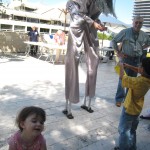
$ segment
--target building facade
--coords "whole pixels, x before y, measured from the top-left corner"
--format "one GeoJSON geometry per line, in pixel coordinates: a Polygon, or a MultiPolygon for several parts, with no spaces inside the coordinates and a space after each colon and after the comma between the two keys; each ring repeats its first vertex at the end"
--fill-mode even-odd
{"type": "Polygon", "coordinates": [[[134,3],[134,5],[133,16],[138,15],[142,16],[144,19],[143,26],[150,28],[150,0],[135,0],[134,3]]]}
{"type": "Polygon", "coordinates": [[[52,8],[49,6],[36,3],[29,2],[26,0],[14,0],[12,1],[8,4],[3,4],[1,0],[0,1],[0,31],[13,32],[21,32],[26,33],[30,31],[32,26],[36,26],[38,29],[39,33],[43,34],[44,33],[54,34],[58,30],[63,30],[68,31],[69,23],[70,18],[69,13],[66,12],[65,8],[61,7],[58,4],[58,7],[52,7],[52,8]]]}

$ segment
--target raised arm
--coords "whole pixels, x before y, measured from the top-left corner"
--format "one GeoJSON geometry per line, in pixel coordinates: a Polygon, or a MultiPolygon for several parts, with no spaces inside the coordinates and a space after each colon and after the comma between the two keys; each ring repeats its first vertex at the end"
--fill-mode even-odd
{"type": "Polygon", "coordinates": [[[123,45],[123,41],[126,34],[126,30],[124,29],[118,33],[112,40],[112,45],[116,52],[117,52],[117,56],[120,58],[126,57],[127,56],[123,53],[122,53],[121,49],[122,50],[123,45]],[[120,43],[119,45],[118,47],[118,43],[120,43]]]}
{"type": "Polygon", "coordinates": [[[124,72],[124,64],[120,62],[119,64],[120,68],[120,76],[119,74],[120,79],[122,79],[125,73],[124,72]]]}
{"type": "Polygon", "coordinates": [[[119,62],[120,70],[120,76],[119,74],[121,80],[122,78],[125,73],[124,72],[124,68],[128,68],[134,71],[134,72],[141,73],[142,73],[140,67],[136,67],[128,64],[119,62]]]}
{"type": "Polygon", "coordinates": [[[73,20],[75,19],[73,18],[78,18],[78,23],[81,22],[79,23],[84,23],[84,20],[89,26],[93,26],[96,29],[102,31],[106,30],[107,28],[102,25],[103,24],[98,23],[95,21],[93,21],[99,16],[101,12],[100,11],[96,5],[96,3],[92,0],[74,0],[76,1],[69,0],[66,5],[66,7],[69,12],[72,19],[73,20]],[[93,14],[96,16],[98,16],[97,17],[93,17],[92,18],[93,14]]]}
{"type": "Polygon", "coordinates": [[[124,63],[123,62],[123,66],[126,68],[128,68],[132,70],[137,73],[139,73],[139,67],[137,67],[124,63]]]}

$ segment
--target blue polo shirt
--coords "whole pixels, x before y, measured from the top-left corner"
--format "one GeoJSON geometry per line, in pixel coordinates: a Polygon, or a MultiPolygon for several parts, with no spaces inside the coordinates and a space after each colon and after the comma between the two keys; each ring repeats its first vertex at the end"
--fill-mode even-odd
{"type": "Polygon", "coordinates": [[[143,47],[141,46],[146,45],[150,45],[150,39],[147,33],[146,33],[141,30],[140,30],[138,35],[137,35],[133,32],[133,28],[132,27],[130,28],[124,29],[113,38],[112,43],[115,50],[119,49],[117,47],[117,43],[123,42],[122,43],[122,52],[127,55],[133,57],[140,57],[142,55],[143,47]]]}
{"type": "Polygon", "coordinates": [[[39,34],[37,30],[33,30],[35,31],[31,30],[28,34],[29,37],[30,35],[30,41],[37,42],[38,42],[38,38],[39,34]]]}

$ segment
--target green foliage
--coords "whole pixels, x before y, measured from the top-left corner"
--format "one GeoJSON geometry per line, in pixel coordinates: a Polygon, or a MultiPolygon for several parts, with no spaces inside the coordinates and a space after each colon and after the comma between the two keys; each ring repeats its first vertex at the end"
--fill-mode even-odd
{"type": "Polygon", "coordinates": [[[98,39],[108,40],[112,40],[113,37],[111,35],[107,35],[103,33],[98,32],[98,39]]]}

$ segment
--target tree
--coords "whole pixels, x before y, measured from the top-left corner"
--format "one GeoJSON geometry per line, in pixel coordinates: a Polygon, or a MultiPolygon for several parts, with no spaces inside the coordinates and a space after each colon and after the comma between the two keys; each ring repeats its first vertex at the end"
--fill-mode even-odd
{"type": "Polygon", "coordinates": [[[104,33],[98,32],[98,39],[108,40],[112,40],[112,35],[107,35],[104,33]]]}

